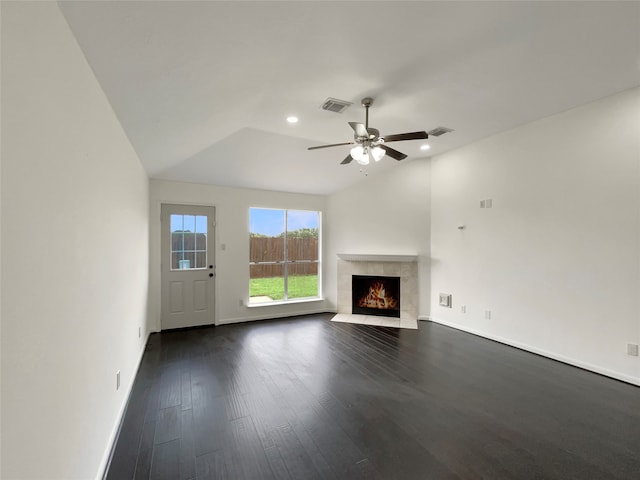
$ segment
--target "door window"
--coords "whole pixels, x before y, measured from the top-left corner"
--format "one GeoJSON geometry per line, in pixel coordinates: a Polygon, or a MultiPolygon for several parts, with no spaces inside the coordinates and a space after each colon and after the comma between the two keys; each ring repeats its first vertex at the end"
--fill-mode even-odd
{"type": "Polygon", "coordinates": [[[207,269],[207,216],[195,215],[171,214],[170,217],[171,239],[171,270],[207,269]]]}

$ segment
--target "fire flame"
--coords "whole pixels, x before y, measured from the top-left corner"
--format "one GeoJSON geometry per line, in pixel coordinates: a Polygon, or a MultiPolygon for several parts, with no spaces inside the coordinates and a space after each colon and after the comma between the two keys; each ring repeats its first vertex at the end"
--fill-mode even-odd
{"type": "Polygon", "coordinates": [[[396,308],[398,301],[391,296],[387,297],[384,285],[382,282],[377,281],[372,283],[369,287],[369,293],[365,296],[359,299],[358,306],[364,308],[391,309],[396,308]]]}

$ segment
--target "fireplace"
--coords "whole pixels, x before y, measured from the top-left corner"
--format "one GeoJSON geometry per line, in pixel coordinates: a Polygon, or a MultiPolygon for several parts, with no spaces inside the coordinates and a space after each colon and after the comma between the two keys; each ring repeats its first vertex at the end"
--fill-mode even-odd
{"type": "MultiPolygon", "coordinates": [[[[417,329],[418,311],[418,256],[407,254],[387,254],[339,253],[337,264],[337,312],[332,321],[403,328],[417,329]],[[381,316],[390,313],[376,309],[367,310],[366,314],[357,314],[353,307],[353,289],[355,276],[363,276],[368,280],[375,276],[382,277],[395,277],[400,280],[396,292],[398,304],[394,313],[395,317],[381,316]],[[400,306],[400,289],[402,294],[400,306]]],[[[385,287],[385,296],[388,290],[395,287],[385,287]]]]}
{"type": "Polygon", "coordinates": [[[352,314],[373,315],[400,318],[400,277],[388,276],[352,275],[352,314]]]}

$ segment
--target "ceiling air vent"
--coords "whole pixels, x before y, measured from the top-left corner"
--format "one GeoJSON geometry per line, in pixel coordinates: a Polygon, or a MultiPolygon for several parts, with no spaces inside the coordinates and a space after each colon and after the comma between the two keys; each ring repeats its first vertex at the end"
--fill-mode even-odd
{"type": "Polygon", "coordinates": [[[337,113],[342,113],[353,103],[329,97],[322,105],[321,109],[337,113]]]}
{"type": "Polygon", "coordinates": [[[427,132],[429,136],[432,136],[437,137],[442,135],[446,133],[452,132],[455,130],[445,127],[439,126],[427,132]]]}

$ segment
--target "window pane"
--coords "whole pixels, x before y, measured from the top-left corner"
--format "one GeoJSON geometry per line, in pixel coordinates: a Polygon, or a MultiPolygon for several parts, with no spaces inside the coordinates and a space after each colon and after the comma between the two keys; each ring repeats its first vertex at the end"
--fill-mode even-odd
{"type": "Polygon", "coordinates": [[[284,286],[283,265],[250,265],[250,302],[255,303],[260,303],[284,299],[284,286]]]}
{"type": "Polygon", "coordinates": [[[318,275],[318,262],[295,262],[293,263],[288,263],[288,267],[287,271],[289,276],[310,275],[318,275]]]}
{"type": "Polygon", "coordinates": [[[180,231],[178,232],[173,232],[171,233],[172,241],[171,251],[176,252],[184,250],[184,237],[183,233],[180,231]]]}
{"type": "Polygon", "coordinates": [[[177,269],[182,270],[195,268],[194,257],[194,252],[182,251],[180,252],[174,252],[172,255],[172,269],[177,269]]]}
{"type": "Polygon", "coordinates": [[[195,240],[195,250],[206,250],[207,219],[207,216],[195,216],[195,233],[196,231],[195,240]]]}
{"type": "Polygon", "coordinates": [[[250,231],[251,235],[254,235],[270,237],[276,237],[282,235],[285,227],[284,222],[284,210],[254,208],[250,208],[250,231]]]}
{"type": "Polygon", "coordinates": [[[318,261],[318,239],[311,237],[293,237],[287,236],[287,260],[292,261],[318,261]]]}
{"type": "Polygon", "coordinates": [[[311,297],[318,297],[318,275],[297,275],[289,272],[288,279],[288,299],[311,297]]]}
{"type": "Polygon", "coordinates": [[[185,268],[195,268],[195,253],[186,251],[185,253],[184,251],[184,258],[187,263],[188,266],[185,266],[185,268]]]}
{"type": "Polygon", "coordinates": [[[183,215],[172,214],[170,218],[170,222],[171,232],[182,231],[184,230],[183,225],[183,215]]]}
{"type": "Polygon", "coordinates": [[[285,212],[281,210],[250,208],[250,262],[280,262],[284,261],[284,248],[285,212]]]}
{"type": "Polygon", "coordinates": [[[319,213],[312,211],[287,210],[287,261],[306,260],[318,261],[319,213]]]}
{"type": "Polygon", "coordinates": [[[195,233],[191,232],[184,232],[183,235],[184,239],[184,243],[183,250],[187,251],[191,251],[195,250],[195,233]]]}
{"type": "Polygon", "coordinates": [[[196,263],[195,268],[207,268],[206,261],[207,263],[206,255],[206,251],[197,251],[195,254],[196,259],[196,263]]]}
{"type": "Polygon", "coordinates": [[[195,232],[198,233],[202,233],[206,234],[207,232],[207,216],[196,216],[195,219],[195,232]]]}
{"type": "Polygon", "coordinates": [[[250,237],[250,262],[284,262],[284,238],[262,237],[250,237]]]}
{"type": "Polygon", "coordinates": [[[195,233],[195,216],[191,215],[184,215],[184,225],[183,229],[186,233],[187,232],[195,233]]]}
{"type": "Polygon", "coordinates": [[[175,270],[180,268],[180,265],[184,265],[185,264],[181,262],[183,258],[183,253],[184,252],[180,251],[178,252],[172,252],[171,259],[171,269],[175,270]]]}

